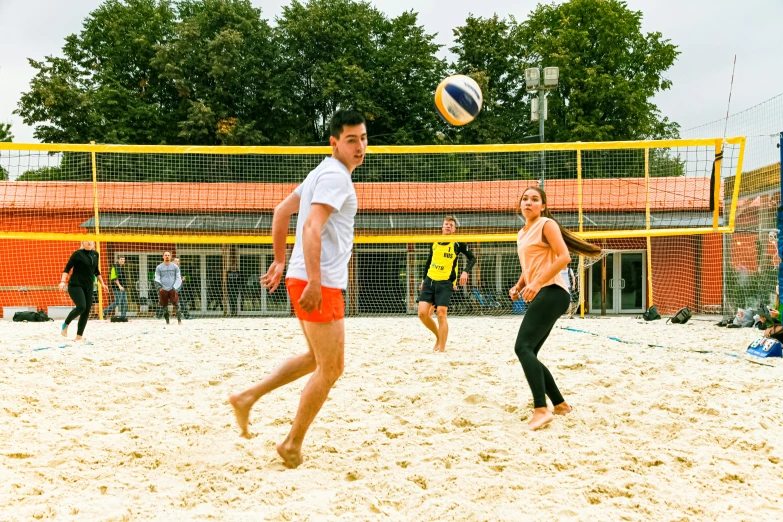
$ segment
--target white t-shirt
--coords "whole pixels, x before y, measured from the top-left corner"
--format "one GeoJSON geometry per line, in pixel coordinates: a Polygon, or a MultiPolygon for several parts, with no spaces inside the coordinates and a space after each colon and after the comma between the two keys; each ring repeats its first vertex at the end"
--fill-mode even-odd
{"type": "Polygon", "coordinates": [[[286,277],[308,281],[303,249],[303,227],[313,203],[324,204],[332,207],[333,211],[322,229],[321,260],[321,271],[322,287],[346,289],[348,282],[348,263],[351,257],[354,233],[354,222],[358,207],[358,201],[350,174],[345,166],[338,160],[328,157],[306,177],[303,183],[296,188],[295,193],[301,198],[296,227],[296,241],[290,260],[286,277]]]}

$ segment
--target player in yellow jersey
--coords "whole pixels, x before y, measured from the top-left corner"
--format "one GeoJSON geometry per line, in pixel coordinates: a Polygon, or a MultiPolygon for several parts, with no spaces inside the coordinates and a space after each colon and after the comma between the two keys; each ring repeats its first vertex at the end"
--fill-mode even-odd
{"type": "MultiPolygon", "coordinates": [[[[444,352],[448,335],[447,315],[453,289],[455,285],[458,268],[458,257],[461,253],[468,259],[467,263],[459,278],[459,285],[464,286],[467,282],[469,273],[475,264],[476,259],[465,243],[449,241],[433,242],[425,267],[424,278],[419,288],[418,315],[423,324],[437,336],[434,351],[444,352]],[[431,316],[433,304],[437,310],[437,325],[431,316]]],[[[444,236],[453,235],[456,231],[457,222],[453,216],[446,216],[443,221],[442,232],[444,236]]]]}

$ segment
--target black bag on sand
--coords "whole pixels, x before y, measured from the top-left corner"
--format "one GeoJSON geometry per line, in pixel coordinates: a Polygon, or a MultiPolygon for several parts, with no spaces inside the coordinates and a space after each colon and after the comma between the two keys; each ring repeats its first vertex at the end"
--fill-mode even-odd
{"type": "Polygon", "coordinates": [[[658,311],[656,306],[652,305],[642,314],[642,318],[646,321],[650,321],[662,319],[658,311]]]}
{"type": "Polygon", "coordinates": [[[117,316],[113,316],[110,318],[110,322],[115,323],[125,323],[129,322],[127,317],[117,316]]]}
{"type": "Polygon", "coordinates": [[[27,311],[22,311],[14,313],[13,322],[42,322],[53,321],[53,319],[50,319],[44,310],[40,310],[35,312],[27,311]]]}
{"type": "Polygon", "coordinates": [[[683,307],[685,308],[680,309],[676,314],[667,321],[676,324],[683,324],[687,323],[692,316],[692,311],[687,307],[683,307]]]}

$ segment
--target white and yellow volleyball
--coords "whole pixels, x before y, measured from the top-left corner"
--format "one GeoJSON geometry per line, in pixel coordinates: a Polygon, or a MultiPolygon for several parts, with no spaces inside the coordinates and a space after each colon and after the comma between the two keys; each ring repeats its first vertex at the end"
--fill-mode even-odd
{"type": "Polygon", "coordinates": [[[463,126],[474,120],[482,108],[483,98],[481,90],[476,81],[466,75],[453,75],[443,80],[438,86],[435,93],[435,105],[442,118],[449,123],[456,126],[463,126]]]}

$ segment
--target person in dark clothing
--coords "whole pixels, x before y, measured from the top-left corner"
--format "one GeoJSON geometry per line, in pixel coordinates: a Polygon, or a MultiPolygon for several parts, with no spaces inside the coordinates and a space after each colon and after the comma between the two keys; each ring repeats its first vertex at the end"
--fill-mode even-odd
{"type": "Polygon", "coordinates": [[[76,340],[81,340],[85,329],[93,302],[93,281],[97,277],[105,290],[109,290],[100,273],[99,266],[99,255],[94,249],[94,241],[82,241],[81,248],[72,254],[64,269],[59,287],[63,292],[66,288],[66,278],[69,272],[73,270],[67,286],[67,290],[74,303],[75,307],[66,318],[61,328],[61,334],[65,337],[70,324],[75,318],[79,317],[76,340]]]}
{"type": "MultiPolygon", "coordinates": [[[[457,242],[442,241],[433,243],[424,269],[423,280],[419,287],[420,294],[419,298],[418,315],[423,324],[437,336],[434,351],[444,352],[448,335],[447,313],[453,290],[456,286],[458,267],[458,256],[462,253],[467,259],[467,263],[460,275],[459,282],[461,286],[467,284],[469,273],[475,264],[476,259],[465,243],[457,242]],[[431,318],[433,306],[437,308],[438,324],[431,318]]],[[[456,219],[451,216],[445,216],[441,230],[444,236],[453,235],[456,231],[456,219]]]]}
{"type": "Polygon", "coordinates": [[[241,297],[242,283],[242,275],[234,266],[231,269],[227,271],[227,285],[229,305],[229,316],[235,316],[238,314],[241,297]]]}
{"type": "MultiPolygon", "coordinates": [[[[191,319],[191,317],[188,309],[190,300],[192,299],[190,288],[190,284],[188,282],[188,276],[181,272],[181,279],[182,283],[180,287],[179,294],[180,298],[179,303],[179,309],[184,319],[191,319]]],[[[172,262],[180,268],[180,258],[175,257],[172,262]]]]}
{"type": "Polygon", "coordinates": [[[103,314],[106,318],[115,308],[120,307],[120,317],[126,317],[127,311],[127,277],[124,265],[125,263],[125,256],[120,256],[116,264],[111,267],[110,282],[113,286],[115,301],[103,310],[103,314]]]}

